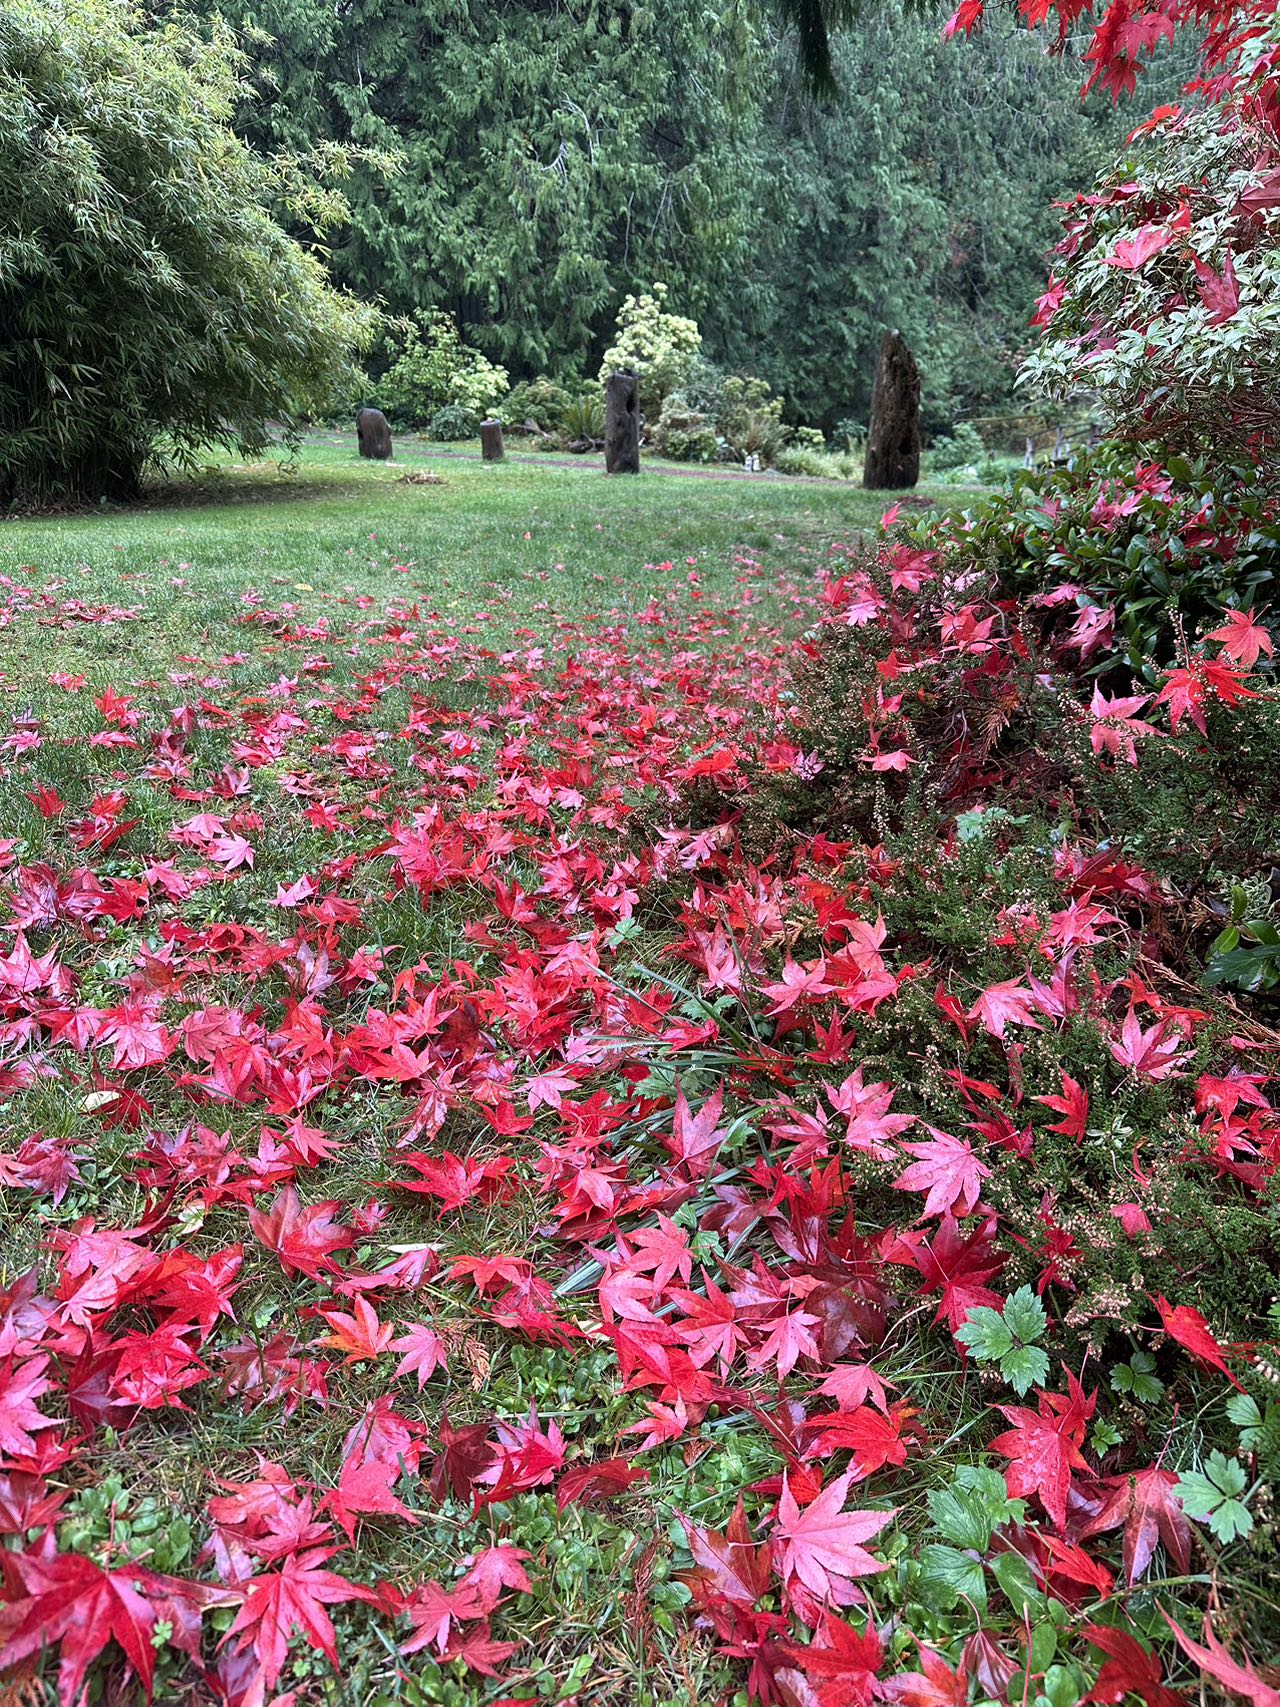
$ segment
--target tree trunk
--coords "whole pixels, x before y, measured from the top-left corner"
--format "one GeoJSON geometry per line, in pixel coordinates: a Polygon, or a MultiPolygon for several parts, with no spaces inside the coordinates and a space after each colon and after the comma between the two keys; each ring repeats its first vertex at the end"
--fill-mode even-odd
{"type": "Polygon", "coordinates": [[[606,389],[605,456],[607,474],[621,473],[638,474],[640,466],[639,451],[639,436],[640,422],[637,377],[624,373],[609,376],[606,389]]]}
{"type": "Polygon", "coordinates": [[[866,489],[901,489],[915,486],[919,480],[921,448],[919,411],[920,399],[920,374],[910,350],[897,332],[885,332],[881,340],[873,389],[863,483],[866,489]]]}
{"type": "Polygon", "coordinates": [[[480,423],[480,435],[483,461],[501,461],[505,458],[502,421],[490,417],[480,423]]]}

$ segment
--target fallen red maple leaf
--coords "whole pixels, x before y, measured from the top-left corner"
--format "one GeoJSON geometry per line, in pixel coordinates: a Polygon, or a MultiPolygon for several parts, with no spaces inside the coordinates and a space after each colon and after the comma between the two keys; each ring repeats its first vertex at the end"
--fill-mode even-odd
{"type": "Polygon", "coordinates": [[[415,1374],[419,1393],[423,1389],[425,1382],[437,1368],[447,1368],[447,1346],[435,1332],[422,1323],[406,1324],[406,1331],[391,1342],[390,1349],[403,1354],[395,1372],[397,1378],[410,1374],[415,1374]]]}
{"type": "Polygon", "coordinates": [[[787,1656],[810,1679],[830,1680],[837,1686],[829,1692],[819,1689],[818,1700],[821,1704],[828,1700],[869,1704],[881,1692],[875,1678],[884,1660],[884,1648],[874,1624],[870,1620],[862,1633],[847,1622],[823,1610],[812,1643],[803,1646],[794,1642],[785,1643],[787,1656]]]}
{"type": "Polygon", "coordinates": [[[1224,613],[1224,624],[1206,634],[1206,639],[1220,641],[1222,652],[1246,669],[1252,669],[1260,654],[1273,657],[1274,644],[1267,628],[1255,621],[1253,609],[1246,612],[1228,608],[1224,613]]]}
{"type": "Polygon", "coordinates": [[[398,1159],[419,1174],[416,1180],[403,1179],[386,1182],[398,1189],[439,1198],[442,1211],[457,1210],[473,1200],[488,1203],[509,1193],[511,1188],[508,1177],[514,1166],[512,1159],[503,1157],[483,1163],[447,1150],[439,1157],[432,1157],[419,1152],[407,1152],[398,1159]]]}
{"type": "Polygon", "coordinates": [[[5,1358],[0,1365],[0,1458],[6,1461],[31,1454],[36,1450],[35,1434],[42,1430],[59,1426],[56,1420],[42,1415],[36,1407],[36,1401],[53,1391],[53,1383],[45,1378],[50,1358],[40,1355],[19,1363],[12,1357],[5,1358]]]}
{"type": "Polygon", "coordinates": [[[320,1315],[334,1331],[321,1337],[317,1344],[331,1346],[346,1353],[344,1363],[351,1364],[378,1357],[391,1343],[394,1333],[394,1325],[380,1322],[372,1306],[363,1297],[356,1297],[351,1314],[334,1310],[320,1310],[320,1315]]]}
{"type": "Polygon", "coordinates": [[[1068,1394],[1038,1393],[1038,1410],[1020,1406],[998,1407],[1015,1426],[990,1442],[990,1448],[1011,1460],[1005,1476],[1011,1497],[1037,1497],[1058,1529],[1063,1530],[1073,1470],[1089,1468],[1080,1452],[1086,1424],[1096,1405],[1096,1394],[1086,1396],[1074,1376],[1068,1375],[1068,1394]]]}
{"type": "Polygon", "coordinates": [[[1198,1360],[1221,1372],[1239,1390],[1243,1391],[1241,1384],[1228,1367],[1225,1358],[1228,1353],[1248,1350],[1245,1346],[1222,1346],[1213,1335],[1203,1315],[1193,1307],[1184,1305],[1173,1306],[1160,1294],[1151,1298],[1158,1309],[1165,1332],[1198,1360]]]}
{"type": "Polygon", "coordinates": [[[1122,1555],[1126,1581],[1131,1585],[1147,1573],[1158,1539],[1162,1541],[1181,1572],[1186,1573],[1190,1565],[1191,1529],[1175,1492],[1177,1477],[1155,1465],[1143,1470],[1105,1479],[1107,1495],[1101,1510],[1091,1517],[1080,1532],[1082,1540],[1124,1526],[1122,1555]]]}
{"type": "Polygon", "coordinates": [[[662,1142],[688,1179],[705,1179],[727,1134],[718,1127],[723,1105],[723,1089],[717,1089],[695,1115],[691,1112],[682,1086],[677,1084],[672,1134],[662,1142]]]}
{"type": "Polygon", "coordinates": [[[750,1611],[769,1589],[771,1578],[768,1550],[756,1542],[747,1522],[742,1499],[740,1495],[724,1533],[693,1524],[685,1518],[681,1519],[696,1568],[683,1574],[683,1580],[691,1588],[698,1603],[724,1602],[743,1611],[750,1611]]]}
{"type": "Polygon", "coordinates": [[[810,1416],[804,1425],[807,1430],[819,1431],[813,1447],[813,1456],[826,1457],[839,1450],[849,1450],[853,1455],[853,1478],[858,1483],[886,1465],[900,1466],[906,1462],[911,1408],[903,1405],[893,1406],[886,1415],[866,1404],[854,1410],[828,1412],[810,1416]]]}
{"type": "Polygon", "coordinates": [[[982,1181],[990,1176],[990,1170],[977,1158],[968,1142],[929,1126],[931,1137],[928,1141],[903,1144],[903,1151],[918,1158],[892,1184],[896,1189],[928,1192],[920,1215],[929,1216],[951,1212],[961,1218],[970,1214],[976,1206],[982,1189],[982,1181]]]}
{"type": "Polygon", "coordinates": [[[1062,1086],[1061,1095],[1050,1094],[1034,1097],[1034,1101],[1064,1116],[1061,1123],[1047,1127],[1048,1131],[1074,1138],[1077,1144],[1082,1142],[1086,1132],[1089,1109],[1089,1099],[1081,1085],[1063,1070],[1061,1074],[1062,1086]]]}
{"type": "Polygon", "coordinates": [[[334,1628],[324,1607],[357,1600],[376,1605],[377,1594],[322,1567],[337,1549],[324,1547],[286,1557],[278,1569],[253,1577],[244,1591],[244,1599],[227,1635],[241,1637],[237,1646],[240,1652],[251,1646],[260,1668],[265,1689],[273,1688],[286,1663],[290,1638],[297,1631],[322,1652],[335,1668],[339,1665],[334,1628]]]}
{"type": "Polygon", "coordinates": [[[1104,265],[1124,270],[1139,270],[1151,259],[1174,241],[1174,231],[1171,226],[1152,223],[1142,227],[1132,238],[1119,240],[1112,254],[1104,258],[1104,265]]]}
{"type": "Polygon", "coordinates": [[[1266,1683],[1248,1663],[1242,1664],[1234,1660],[1214,1633],[1207,1612],[1204,1627],[1205,1645],[1192,1640],[1162,1608],[1162,1614],[1182,1649],[1212,1678],[1228,1692],[1245,1697],[1257,1707],[1280,1707],[1280,1690],[1266,1683]]]}
{"type": "Polygon", "coordinates": [[[337,1487],[326,1495],[324,1505],[351,1540],[354,1535],[356,1517],[360,1515],[378,1515],[398,1517],[415,1526],[420,1519],[390,1490],[401,1475],[400,1464],[381,1458],[348,1458],[343,1465],[337,1487]]]}
{"type": "Polygon", "coordinates": [[[967,1238],[962,1238],[956,1218],[948,1212],[941,1220],[931,1241],[915,1233],[908,1234],[892,1243],[885,1252],[889,1261],[907,1263],[918,1269],[925,1283],[922,1291],[942,1293],[935,1320],[946,1319],[954,1334],[977,1305],[999,1308],[1003,1300],[983,1283],[997,1274],[1008,1258],[994,1246],[995,1219],[981,1223],[967,1238]]]}
{"type": "Polygon", "coordinates": [[[792,1494],[789,1476],[785,1474],[771,1542],[784,1580],[796,1579],[818,1597],[835,1599],[848,1579],[879,1573],[889,1567],[876,1559],[860,1545],[878,1534],[896,1516],[896,1510],[872,1509],[843,1513],[842,1507],[855,1477],[851,1471],[837,1478],[801,1510],[792,1494]]]}
{"type": "Polygon", "coordinates": [[[968,1700],[968,1678],[961,1669],[952,1670],[940,1654],[922,1643],[918,1643],[921,1672],[900,1673],[883,1681],[876,1692],[884,1699],[897,1702],[903,1707],[965,1707],[968,1700]]]}
{"type": "Polygon", "coordinates": [[[1146,1707],[1183,1707],[1184,1697],[1162,1685],[1159,1659],[1127,1632],[1119,1628],[1090,1624],[1081,1629],[1082,1636],[1108,1656],[1091,1691],[1083,1698],[1083,1703],[1099,1703],[1106,1707],[1122,1702],[1127,1695],[1133,1694],[1146,1703],[1146,1707]]]}
{"type": "Polygon", "coordinates": [[[293,1186],[287,1185],[274,1199],[268,1211],[250,1210],[248,1219],[253,1232],[262,1244],[277,1253],[284,1269],[317,1278],[324,1272],[341,1272],[333,1259],[336,1252],[349,1248],[354,1242],[353,1232],[339,1224],[336,1218],[344,1206],[334,1199],[303,1207],[293,1186]]]}
{"type": "Polygon", "coordinates": [[[454,1428],[444,1417],[438,1431],[438,1450],[432,1462],[428,1484],[436,1501],[443,1501],[451,1494],[460,1500],[469,1500],[480,1477],[495,1461],[496,1451],[487,1426],[481,1423],[454,1428]]]}
{"type": "Polygon", "coordinates": [[[6,1565],[26,1593],[10,1597],[5,1614],[6,1640],[0,1648],[0,1672],[56,1644],[61,1649],[57,1685],[62,1703],[79,1702],[88,1666],[115,1640],[151,1699],[157,1650],[156,1631],[159,1621],[175,1622],[174,1603],[181,1602],[198,1611],[210,1605],[234,1605],[240,1598],[236,1592],[173,1579],[132,1563],[118,1570],[104,1570],[88,1557],[70,1552],[44,1558],[32,1553],[7,1554],[6,1565]]]}
{"type": "Polygon", "coordinates": [[[563,1511],[569,1504],[605,1498],[624,1492],[635,1483],[649,1481],[649,1473],[646,1469],[633,1467],[625,1458],[613,1457],[570,1469],[560,1476],[556,1486],[556,1502],[558,1510],[563,1511]]]}

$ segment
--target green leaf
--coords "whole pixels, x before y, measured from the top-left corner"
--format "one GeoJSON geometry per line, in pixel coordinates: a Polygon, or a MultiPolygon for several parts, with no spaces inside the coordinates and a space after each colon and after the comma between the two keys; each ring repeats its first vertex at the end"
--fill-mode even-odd
{"type": "Polygon", "coordinates": [[[1017,1615],[1021,1616],[1028,1609],[1039,1605],[1041,1598],[1030,1567],[1020,1554],[1009,1552],[1000,1554],[990,1562],[991,1571],[1017,1615]]]}
{"type": "Polygon", "coordinates": [[[1006,1523],[1022,1521],[1025,1515],[1025,1501],[1009,1499],[1004,1478],[998,1471],[984,1465],[960,1465],[948,1487],[931,1489],[926,1496],[933,1528],[956,1547],[982,1553],[987,1549],[992,1533],[1006,1523]]]}
{"type": "Polygon", "coordinates": [[[1000,1361],[1014,1346],[1013,1334],[999,1311],[987,1306],[977,1306],[969,1311],[966,1321],[956,1333],[956,1339],[971,1350],[980,1361],[1000,1361]]]}
{"type": "Polygon", "coordinates": [[[955,1486],[964,1492],[975,1494],[981,1498],[987,1511],[992,1515],[992,1527],[997,1528],[1008,1522],[1023,1523],[1026,1513],[1026,1504],[1024,1500],[1009,1497],[1006,1482],[1002,1473],[988,1466],[979,1464],[964,1464],[957,1467],[954,1477],[955,1486]]]}
{"type": "Polygon", "coordinates": [[[1108,1450],[1120,1444],[1126,1436],[1107,1419],[1099,1417],[1095,1419],[1090,1432],[1090,1444],[1093,1451],[1100,1456],[1108,1450]]]}
{"type": "Polygon", "coordinates": [[[1264,1418],[1257,1401],[1252,1395],[1245,1393],[1235,1393],[1228,1398],[1226,1405],[1228,1418],[1241,1429],[1257,1429],[1263,1426],[1264,1418]]]}
{"type": "Polygon", "coordinates": [[[1002,1313],[988,1306],[973,1307],[955,1337],[970,1349],[979,1361],[999,1363],[1002,1375],[1021,1397],[1033,1385],[1047,1378],[1049,1367],[1047,1355],[1032,1343],[1040,1338],[1046,1327],[1046,1315],[1041,1301],[1029,1286],[1023,1286],[1006,1299],[1002,1313]]]}
{"type": "Polygon", "coordinates": [[[963,1596],[981,1610],[987,1605],[987,1589],[982,1561],[956,1548],[939,1544],[928,1544],[921,1550],[922,1582],[934,1603],[944,1610],[951,1610],[963,1596]]]}
{"type": "Polygon", "coordinates": [[[1040,1686],[1041,1693],[1040,1698],[1045,1701],[1048,1707],[1074,1707],[1088,1688],[1083,1671],[1075,1665],[1051,1664],[1046,1670],[1040,1686]]]}
{"type": "Polygon", "coordinates": [[[1004,1323],[1014,1337],[1024,1345],[1029,1345],[1040,1339],[1045,1330],[1047,1319],[1043,1304],[1032,1288],[1024,1285],[1011,1295],[1006,1301],[1003,1314],[1004,1323]]]}
{"type": "Polygon", "coordinates": [[[1280,1460],[1280,1402],[1268,1400],[1264,1411],[1250,1394],[1233,1394],[1227,1402],[1227,1414],[1240,1430],[1239,1451],[1257,1454],[1262,1461],[1262,1472],[1270,1479],[1274,1479],[1275,1464],[1280,1460]]]}
{"type": "Polygon", "coordinates": [[[1187,1515],[1206,1522],[1215,1538],[1223,1544],[1248,1535],[1254,1527],[1253,1519],[1242,1498],[1248,1486],[1247,1472],[1235,1457],[1229,1459],[1214,1449],[1200,1471],[1185,1472],[1179,1478],[1175,1490],[1187,1515]]]}
{"type": "Polygon", "coordinates": [[[1016,1346],[1000,1360],[1001,1373],[1010,1383],[1019,1396],[1025,1395],[1032,1386],[1043,1385],[1048,1376],[1050,1365],[1048,1356],[1044,1349],[1036,1346],[1016,1346]]]}
{"type": "Polygon", "coordinates": [[[1212,986],[1230,984],[1248,991],[1270,987],[1280,980],[1280,950],[1270,945],[1254,944],[1236,948],[1228,952],[1212,955],[1206,967],[1206,981],[1212,986]]]}
{"type": "Polygon", "coordinates": [[[1130,1394],[1138,1403],[1145,1405],[1156,1403],[1164,1393],[1164,1384],[1150,1372],[1155,1368],[1155,1361],[1151,1354],[1141,1350],[1135,1350],[1128,1363],[1118,1363],[1112,1370],[1110,1380],[1113,1391],[1130,1394]]]}
{"type": "Polygon", "coordinates": [[[929,1490],[927,1498],[933,1527],[949,1541],[957,1546],[983,1552],[988,1545],[994,1525],[984,1504],[979,1498],[950,1489],[942,1490],[929,1490]]]}
{"type": "Polygon", "coordinates": [[[1054,1659],[1057,1649],[1057,1632],[1052,1624],[1043,1623],[1036,1626],[1032,1633],[1029,1654],[1030,1669],[1034,1673],[1043,1673],[1054,1659]]]}

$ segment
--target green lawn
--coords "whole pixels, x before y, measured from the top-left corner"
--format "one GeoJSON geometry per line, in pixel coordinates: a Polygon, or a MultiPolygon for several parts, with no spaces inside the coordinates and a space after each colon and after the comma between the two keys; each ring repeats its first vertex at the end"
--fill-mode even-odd
{"type": "MultiPolygon", "coordinates": [[[[1012,793],[940,834],[872,779],[858,807],[883,844],[816,835],[789,812],[825,736],[793,639],[825,610],[816,572],[875,523],[886,501],[849,485],[684,478],[514,461],[496,468],[409,442],[392,467],[359,462],[346,442],[309,445],[297,463],[225,463],[158,491],[148,504],[0,526],[0,1321],[18,1321],[25,1368],[0,1355],[0,1418],[49,1456],[18,1504],[0,1487],[0,1538],[40,1639],[76,1651],[62,1597],[143,1582],[139,1647],[97,1620],[89,1701],[139,1707],[192,1694],[196,1656],[244,1701],[296,1690],[297,1707],[747,1707],[817,1614],[780,1538],[783,1493],[874,1540],[855,1692],[908,1703],[961,1700],[977,1633],[1011,1674],[989,1697],[1037,1707],[1084,1700],[1092,1619],[1126,1619],[1179,1678],[1163,1611],[1198,1629],[1204,1594],[1226,1585],[1243,1649],[1278,1616],[1247,1479],[1276,1422],[1262,1374],[1230,1410],[1216,1342],[1154,1326],[1167,1304],[1200,1308],[1241,1368],[1270,1300],[1274,1235],[1225,1169],[1172,1174],[1209,1137],[1201,1088],[1224,1098],[1268,1083],[1270,1033],[1174,973],[1164,1013],[1206,1003],[1196,1068],[1120,1073],[1138,1008],[1068,1010],[1072,950],[1034,981],[1022,921],[1081,932],[1095,989],[1154,978],[1117,911],[1083,910],[1057,861],[1064,806],[1012,793]],[[1106,1562],[1066,1545],[1061,1573],[996,1532],[1064,1531],[1030,1461],[1045,1437],[1069,1439],[1106,1562]],[[1117,1534],[1131,1473],[1217,1509],[1192,1535],[1180,1506],[1134,1571],[1117,1534]],[[277,1599],[295,1577],[333,1606],[336,1638],[277,1599]],[[982,1308],[973,1359],[961,1361],[947,1324],[982,1308]],[[1019,1297],[1019,1342],[1002,1345],[992,1307],[1019,1297]],[[22,1308],[27,1274],[59,1305],[22,1308]]],[[[54,1659],[0,1632],[0,1696],[55,1707],[54,1659]]],[[[867,721],[894,666],[883,655],[841,687],[840,717],[867,721]]],[[[1223,1144],[1275,1143],[1271,1105],[1247,1094],[1223,1144]]],[[[939,632],[927,603],[902,599],[891,619],[939,632]]]]}
{"type": "MultiPolygon", "coordinates": [[[[252,465],[225,462],[194,478],[175,481],[138,508],[0,524],[0,570],[62,580],[69,598],[120,601],[133,575],[149,584],[148,623],[170,619],[196,650],[226,621],[246,589],[290,585],[317,596],[363,590],[381,598],[396,590],[431,611],[469,623],[484,611],[496,637],[544,620],[548,610],[565,617],[643,602],[657,582],[645,566],[672,560],[685,575],[693,558],[708,601],[731,595],[740,554],[803,573],[820,563],[830,545],[876,522],[887,499],[851,486],[681,478],[651,469],[635,479],[607,479],[596,462],[569,470],[525,460],[492,466],[458,457],[434,462],[421,446],[406,446],[404,462],[388,465],[362,462],[343,444],[306,446],[294,463],[284,457],[252,465]],[[444,484],[415,484],[412,475],[437,471],[444,484]],[[173,600],[155,599],[166,579],[175,582],[173,600]]],[[[125,643],[146,643],[147,626],[137,624],[125,643]]]]}
{"type": "MultiPolygon", "coordinates": [[[[102,723],[93,698],[108,688],[133,696],[161,721],[177,702],[254,695],[299,671],[308,651],[326,655],[323,692],[340,692],[370,669],[351,592],[367,593],[376,619],[391,598],[419,607],[424,627],[461,634],[467,647],[551,646],[558,623],[640,611],[653,599],[714,614],[712,632],[797,629],[813,621],[813,576],[832,548],[874,525],[888,501],[852,486],[690,479],[647,469],[639,479],[606,479],[597,465],[566,469],[532,461],[494,467],[409,445],[394,466],[364,463],[345,445],[308,445],[296,462],[224,463],[156,491],[143,506],[0,524],[0,575],[43,592],[64,609],[0,628],[0,702],[13,718],[33,709],[46,736],[35,759],[10,771],[4,792],[4,829],[29,860],[73,861],[60,816],[45,820],[26,791],[37,784],[58,789],[77,813],[103,788],[127,786],[138,846],[165,855],[172,823],[196,810],[135,773],[141,761],[90,745],[102,723]],[[312,644],[245,624],[247,594],[331,635],[312,644]],[[418,484],[403,477],[434,465],[443,484],[418,484]],[[86,691],[63,692],[50,677],[85,678],[86,691]],[[125,622],[100,621],[105,606],[137,612],[125,622]]],[[[716,1479],[694,1490],[678,1453],[654,1462],[652,1494],[613,1513],[578,1507],[556,1525],[535,1497],[523,1499],[513,1538],[551,1551],[555,1570],[523,1625],[526,1687],[554,1694],[592,1675],[599,1701],[694,1701],[713,1662],[663,1607],[641,1644],[632,1628],[636,1570],[649,1571],[650,1511],[701,1510],[710,1489],[737,1484],[737,1451],[717,1457],[716,1479]]],[[[98,1453],[101,1482],[77,1494],[71,1520],[92,1530],[176,1511],[203,1533],[203,1503],[217,1474],[251,1474],[255,1449],[313,1475],[319,1456],[337,1451],[352,1411],[345,1401],[328,1418],[303,1417],[283,1432],[270,1407],[243,1421],[224,1411],[214,1425],[198,1414],[158,1455],[151,1434],[129,1434],[98,1453]]],[[[525,1346],[502,1335],[479,1393],[453,1391],[448,1404],[454,1422],[523,1415],[531,1402],[575,1437],[603,1440],[635,1417],[605,1350],[525,1346]]],[[[277,796],[277,766],[254,772],[253,808],[265,814],[256,864],[241,883],[209,890],[207,918],[273,929],[275,887],[333,857],[333,838],[307,826],[294,797],[277,796]]],[[[456,1681],[398,1682],[394,1651],[352,1636],[359,1680],[310,1677],[311,1701],[478,1702],[483,1691],[456,1681]]],[[[442,964],[470,952],[459,907],[421,908],[370,893],[369,940],[442,964]]],[[[324,1189],[355,1204],[369,1195],[369,1147],[390,1149],[397,1098],[330,1100],[324,1116],[359,1165],[327,1169],[324,1189]]],[[[118,1129],[93,1139],[93,1184],[52,1214],[65,1223],[84,1213],[127,1226],[142,1212],[127,1161],[136,1136],[118,1129]]],[[[461,1545],[454,1517],[377,1540],[377,1574],[449,1573],[461,1545]]],[[[38,1085],[3,1104],[11,1129],[84,1143],[92,1118],[64,1087],[38,1085]]],[[[130,927],[109,927],[110,942],[84,962],[81,997],[110,1004],[135,946],[130,927]]],[[[238,1318],[262,1332],[281,1309],[278,1267],[248,1246],[264,1278],[241,1288],[238,1318]]],[[[21,1210],[9,1220],[0,1285],[38,1261],[43,1221],[21,1210]]],[[[515,1204],[470,1228],[475,1250],[521,1249],[532,1235],[515,1204]]],[[[404,741],[384,749],[399,771],[383,809],[416,799],[404,741]]],[[[170,1132],[192,1117],[189,1102],[165,1095],[155,1117],[170,1132]]],[[[234,981],[201,984],[201,999],[255,1002],[234,981]]],[[[401,697],[393,693],[386,709],[356,721],[402,726],[401,697]]],[[[235,1108],[210,1107],[210,1119],[252,1133],[235,1108]]],[[[105,854],[103,873],[134,872],[137,860],[105,854]]],[[[413,1200],[399,1238],[421,1237],[413,1200]]],[[[774,1459],[754,1442],[753,1468],[766,1474],[774,1459]]],[[[351,1404],[370,1397],[357,1379],[351,1404]]]]}

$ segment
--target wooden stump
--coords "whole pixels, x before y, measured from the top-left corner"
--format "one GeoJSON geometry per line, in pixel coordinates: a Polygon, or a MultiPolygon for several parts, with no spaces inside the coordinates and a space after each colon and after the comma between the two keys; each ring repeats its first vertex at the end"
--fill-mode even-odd
{"type": "Polygon", "coordinates": [[[377,409],[361,408],[357,413],[356,419],[359,453],[362,457],[384,460],[391,460],[393,448],[389,424],[384,414],[377,409]]]}
{"type": "Polygon", "coordinates": [[[502,461],[505,456],[502,421],[490,417],[480,423],[480,436],[483,461],[502,461]]]}
{"type": "Polygon", "coordinates": [[[919,479],[921,454],[919,369],[908,347],[897,332],[885,332],[881,340],[873,389],[863,483],[866,489],[900,489],[917,485],[919,479]]]}
{"type": "Polygon", "coordinates": [[[628,372],[609,376],[606,387],[605,452],[606,473],[638,474],[640,468],[639,445],[640,421],[637,377],[628,372]]]}

